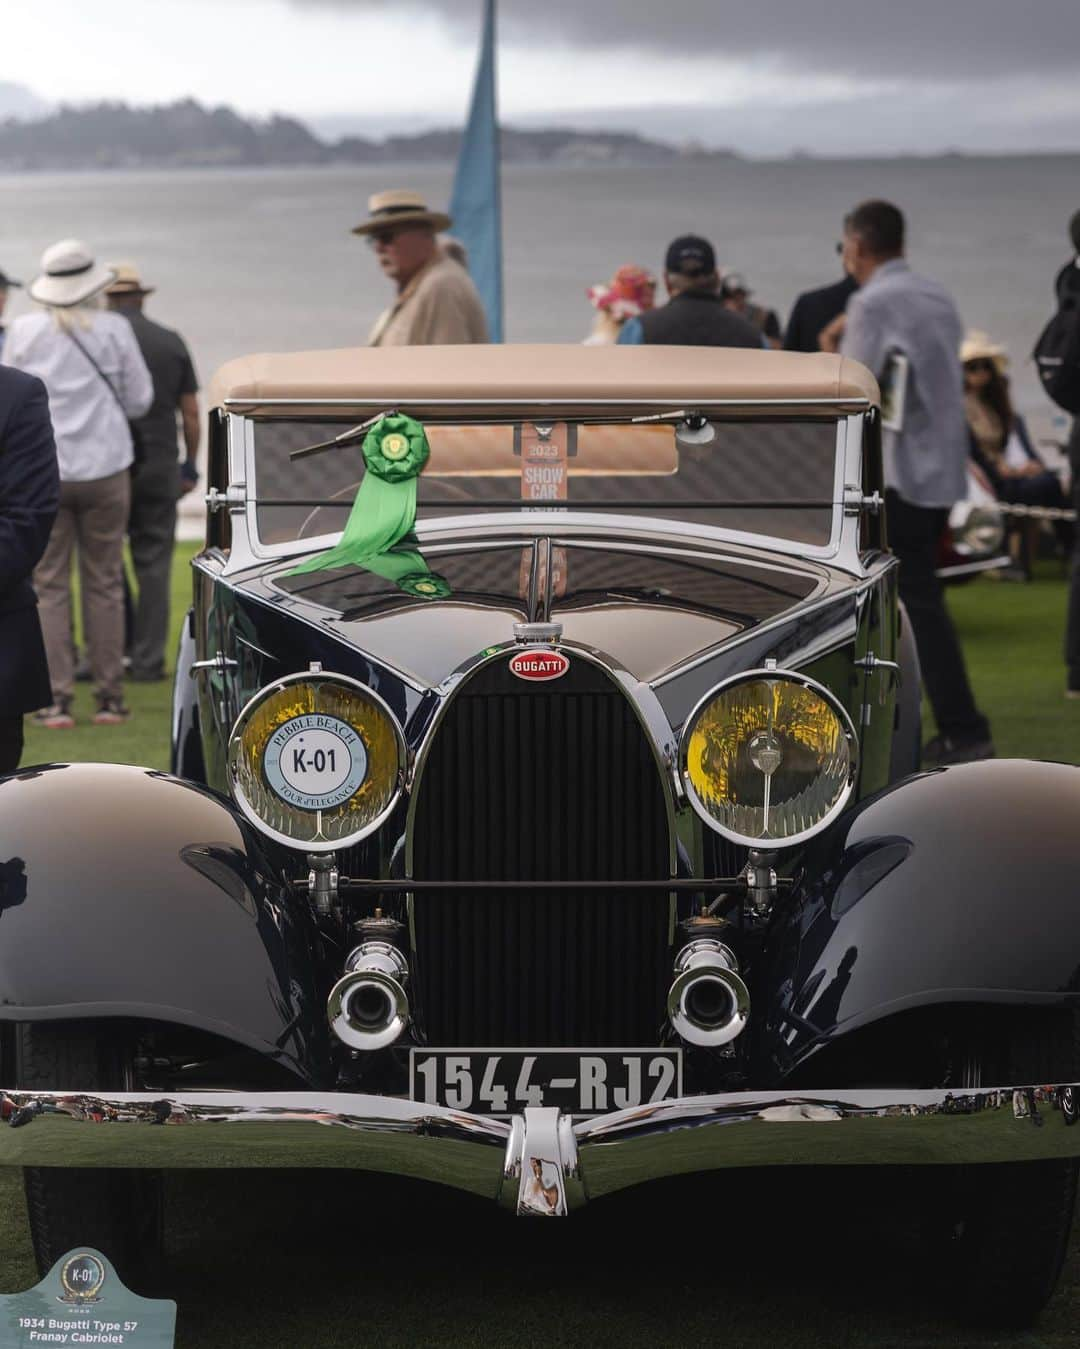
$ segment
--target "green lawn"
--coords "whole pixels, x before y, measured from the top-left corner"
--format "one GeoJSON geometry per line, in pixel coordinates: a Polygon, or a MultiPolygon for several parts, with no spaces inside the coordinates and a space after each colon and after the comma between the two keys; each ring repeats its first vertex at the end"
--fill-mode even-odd
{"type": "MultiPolygon", "coordinates": [[[[871,1185],[867,1171],[810,1175],[788,1169],[677,1182],[614,1196],[563,1224],[516,1222],[466,1195],[383,1177],[325,1173],[187,1173],[170,1183],[170,1290],[179,1303],[178,1343],[183,1349],[446,1345],[716,1345],[831,1349],[835,1346],[1035,1346],[1074,1349],[1080,1317],[1080,1245],[1075,1239],[1060,1289],[1036,1334],[983,1336],[960,1329],[949,1317],[943,1274],[918,1255],[917,1210],[907,1184],[871,1185]]],[[[999,754],[1080,761],[1080,702],[1064,702],[1061,651],[1066,586],[1049,563],[1028,587],[984,580],[950,591],[978,700],[991,717],[999,754]]],[[[74,732],[30,732],[25,763],[63,757],[167,764],[169,684],[130,686],[133,721],[120,729],[91,727],[89,690],[81,685],[74,732]]],[[[20,1290],[35,1282],[18,1174],[0,1171],[0,1291],[20,1290]]],[[[187,548],[178,562],[175,585],[177,623],[188,596],[187,548]]]]}

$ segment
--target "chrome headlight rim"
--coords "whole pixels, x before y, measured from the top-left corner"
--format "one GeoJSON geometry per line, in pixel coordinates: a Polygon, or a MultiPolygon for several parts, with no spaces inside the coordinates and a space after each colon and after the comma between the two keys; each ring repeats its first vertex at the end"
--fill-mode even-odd
{"type": "Polygon", "coordinates": [[[408,766],[408,748],[400,722],[385,700],[368,685],[352,677],[332,671],[298,671],[264,685],[244,704],[232,726],[227,747],[227,768],[230,796],[245,818],[263,835],[295,851],[318,854],[337,852],[353,846],[374,833],[383,826],[398,805],[405,790],[408,766]],[[386,719],[393,733],[397,748],[398,766],[395,782],[387,803],[375,818],[340,839],[303,840],[287,834],[271,825],[258,813],[237,781],[235,764],[241,748],[243,731],[254,712],[273,694],[297,684],[325,684],[347,687],[376,706],[386,719]]]}
{"type": "Polygon", "coordinates": [[[777,851],[800,845],[827,829],[849,804],[858,777],[859,757],[859,741],[854,724],[846,709],[826,686],[801,672],[784,668],[759,667],[730,676],[709,690],[695,705],[684,723],[679,742],[679,780],[688,802],[701,819],[715,832],[735,844],[763,851],[777,851]],[[843,791],[828,812],[810,828],[784,838],[772,838],[742,834],[721,824],[702,801],[691,779],[688,766],[688,745],[700,715],[719,696],[733,687],[763,680],[793,682],[820,696],[837,717],[848,745],[849,761],[847,781],[843,791]]]}

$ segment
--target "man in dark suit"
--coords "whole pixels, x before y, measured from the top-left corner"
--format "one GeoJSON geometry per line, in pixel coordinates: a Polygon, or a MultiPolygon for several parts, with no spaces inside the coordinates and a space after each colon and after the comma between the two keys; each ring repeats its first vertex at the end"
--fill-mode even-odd
{"type": "Polygon", "coordinates": [[[848,300],[858,287],[853,278],[847,276],[839,282],[799,295],[793,308],[785,334],[783,349],[790,351],[816,352],[823,350],[818,337],[829,323],[845,310],[848,300]]]}
{"type": "Polygon", "coordinates": [[[57,458],[45,387],[39,379],[8,367],[0,366],[0,776],[16,769],[23,747],[23,714],[52,702],[49,675],[31,576],[44,552],[59,505],[59,482],[57,458]]]}

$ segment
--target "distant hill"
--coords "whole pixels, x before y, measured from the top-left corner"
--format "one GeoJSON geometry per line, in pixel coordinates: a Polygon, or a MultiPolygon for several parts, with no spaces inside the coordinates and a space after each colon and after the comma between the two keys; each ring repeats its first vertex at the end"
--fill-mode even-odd
{"type": "MultiPolygon", "coordinates": [[[[263,120],[246,119],[227,107],[208,108],[190,99],[166,105],[136,108],[116,101],[76,107],[66,106],[34,120],[0,120],[0,171],[298,165],[397,162],[454,162],[462,134],[455,128],[375,140],[352,135],[331,142],[317,138],[302,122],[282,115],[263,120]]],[[[655,163],[704,154],[698,147],[681,148],[628,133],[601,131],[503,129],[502,144],[504,162],[655,163]]],[[[710,157],[734,157],[730,151],[710,152],[710,157]]]]}
{"type": "Polygon", "coordinates": [[[50,112],[50,105],[25,85],[0,80],[0,120],[11,118],[21,119],[42,118],[50,112]]]}

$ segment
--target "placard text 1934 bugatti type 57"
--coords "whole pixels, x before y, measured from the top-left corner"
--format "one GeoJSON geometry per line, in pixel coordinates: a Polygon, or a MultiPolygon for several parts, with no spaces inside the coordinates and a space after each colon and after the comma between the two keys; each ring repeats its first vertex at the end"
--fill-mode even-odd
{"type": "Polygon", "coordinates": [[[0,783],[1,1163],[24,1166],[38,1260],[90,1241],[129,1270],[153,1247],[160,1171],[175,1166],[322,1166],[421,1176],[492,1197],[519,1214],[554,1216],[649,1178],[771,1163],[913,1167],[956,1260],[956,1285],[970,1310],[1008,1322],[1033,1318],[1052,1291],[1068,1236],[1077,1179],[1077,1009],[1080,1002],[1080,768],[999,760],[919,774],[919,679],[886,538],[877,386],[866,370],[836,357],[681,348],[463,347],[265,355],[226,366],[211,415],[209,511],[174,686],[173,773],[87,763],[28,769],[0,783]]]}

